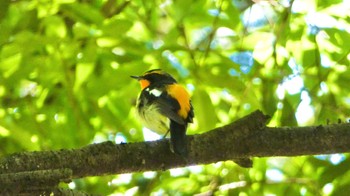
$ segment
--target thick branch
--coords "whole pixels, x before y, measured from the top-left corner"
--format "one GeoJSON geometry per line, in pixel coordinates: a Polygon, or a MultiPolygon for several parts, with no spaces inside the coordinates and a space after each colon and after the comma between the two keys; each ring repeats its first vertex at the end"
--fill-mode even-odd
{"type": "Polygon", "coordinates": [[[25,152],[11,155],[5,158],[0,161],[0,174],[12,173],[29,171],[69,168],[72,172],[72,177],[77,178],[82,177],[154,170],[160,170],[191,165],[211,163],[219,161],[231,160],[239,158],[280,156],[290,156],[324,154],[350,152],[350,124],[338,124],[323,126],[297,127],[286,127],[276,128],[264,127],[268,118],[259,111],[253,113],[229,125],[215,129],[203,134],[188,136],[188,146],[190,153],[187,161],[169,151],[169,140],[165,139],[152,142],[145,142],[122,144],[115,144],[108,142],[90,145],[80,149],[69,150],[65,149],[57,151],[25,152]]]}
{"type": "Polygon", "coordinates": [[[12,189],[17,187],[12,187],[15,181],[17,185],[20,184],[24,187],[33,188],[35,189],[35,187],[44,185],[48,187],[56,186],[61,180],[68,179],[68,180],[71,178],[72,172],[70,169],[54,169],[52,170],[40,170],[32,171],[18,172],[13,175],[10,175],[13,173],[1,174],[0,175],[0,184],[4,186],[12,189]]]}
{"type": "Polygon", "coordinates": [[[0,188],[1,186],[0,193],[2,195],[49,195],[53,191],[59,193],[60,189],[57,189],[57,185],[62,181],[66,180],[70,181],[72,173],[71,169],[48,169],[50,170],[45,170],[27,171],[21,172],[0,174],[0,188]]]}

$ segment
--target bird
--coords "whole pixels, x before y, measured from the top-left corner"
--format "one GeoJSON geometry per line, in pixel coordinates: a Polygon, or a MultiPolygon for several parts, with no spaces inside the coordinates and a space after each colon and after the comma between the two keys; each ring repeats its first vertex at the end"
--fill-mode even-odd
{"type": "Polygon", "coordinates": [[[188,124],[193,122],[194,112],[189,93],[187,91],[183,86],[179,85],[175,79],[168,73],[160,69],[152,69],[139,76],[129,76],[139,81],[141,87],[141,91],[137,99],[136,106],[137,114],[141,122],[144,126],[152,131],[161,135],[164,134],[164,139],[170,131],[170,150],[174,153],[186,158],[188,155],[186,136],[186,132],[188,124]]]}

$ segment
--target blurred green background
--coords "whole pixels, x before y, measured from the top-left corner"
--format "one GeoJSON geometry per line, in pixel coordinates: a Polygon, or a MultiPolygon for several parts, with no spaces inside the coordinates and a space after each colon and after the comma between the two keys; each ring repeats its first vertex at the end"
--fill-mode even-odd
{"type": "MultiPolygon", "coordinates": [[[[273,117],[268,126],[298,126],[326,124],[349,120],[350,96],[350,73],[349,68],[350,52],[350,0],[315,1],[290,0],[274,1],[224,0],[129,0],[1,0],[0,5],[0,157],[16,152],[68,148],[77,148],[93,143],[109,140],[117,142],[133,142],[154,139],[147,130],[143,130],[135,115],[134,105],[140,89],[138,83],[129,77],[154,68],[161,68],[170,73],[191,92],[195,112],[195,122],[189,127],[188,134],[199,134],[228,123],[259,109],[273,117]]],[[[168,171],[137,173],[79,179],[61,186],[103,195],[241,195],[344,195],[350,192],[350,160],[347,154],[286,158],[255,158],[253,169],[242,169],[231,161],[174,169],[168,171]]]]}

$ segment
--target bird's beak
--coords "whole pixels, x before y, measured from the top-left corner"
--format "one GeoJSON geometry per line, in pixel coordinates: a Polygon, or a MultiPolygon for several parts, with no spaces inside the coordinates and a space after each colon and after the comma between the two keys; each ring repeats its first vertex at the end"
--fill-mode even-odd
{"type": "Polygon", "coordinates": [[[141,80],[143,78],[140,76],[129,76],[134,79],[141,80]]]}

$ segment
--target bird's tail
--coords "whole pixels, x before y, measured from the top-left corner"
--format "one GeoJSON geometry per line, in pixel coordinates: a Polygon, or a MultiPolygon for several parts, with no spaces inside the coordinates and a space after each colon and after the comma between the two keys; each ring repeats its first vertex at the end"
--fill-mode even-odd
{"type": "Polygon", "coordinates": [[[186,139],[186,130],[187,126],[186,125],[182,125],[176,122],[172,121],[171,120],[170,127],[170,147],[171,151],[185,158],[188,156],[187,142],[186,139]]]}

